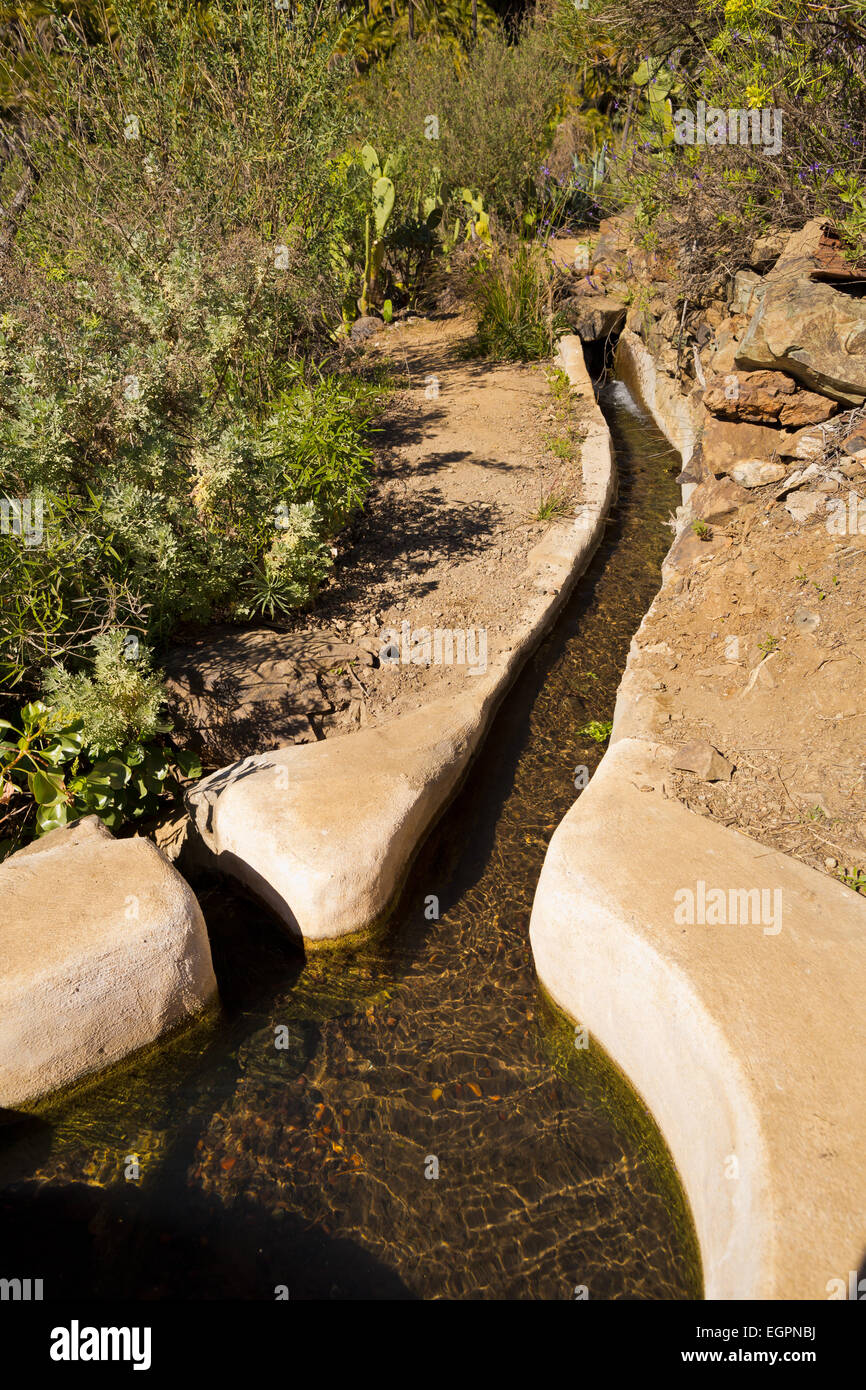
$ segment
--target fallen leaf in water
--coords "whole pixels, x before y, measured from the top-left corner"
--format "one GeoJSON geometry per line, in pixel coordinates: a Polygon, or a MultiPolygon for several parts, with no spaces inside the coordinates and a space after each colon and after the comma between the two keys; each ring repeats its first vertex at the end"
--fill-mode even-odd
{"type": "Polygon", "coordinates": [[[491,1096],[490,1097],[491,1101],[496,1102],[500,1101],[501,1097],[498,1095],[493,1095],[491,1096]]]}
{"type": "Polygon", "coordinates": [[[335,1143],[332,1143],[333,1152],[338,1153],[343,1153],[343,1146],[335,1143]]]}
{"type": "Polygon", "coordinates": [[[236,1164],[236,1157],[222,1159],[220,1166],[224,1171],[228,1171],[236,1164]]]}
{"type": "Polygon", "coordinates": [[[325,1105],[321,1103],[317,1107],[314,1116],[316,1122],[320,1121],[323,1117],[325,1113],[325,1105]]]}
{"type": "Polygon", "coordinates": [[[356,1153],[351,1156],[351,1160],[354,1166],[358,1167],[362,1166],[363,1160],[360,1154],[356,1153]]]}
{"type": "Polygon", "coordinates": [[[441,1098],[443,1094],[442,1089],[437,1087],[432,1090],[431,1096],[433,1100],[437,1100],[441,1098]]]}
{"type": "Polygon", "coordinates": [[[481,1088],[476,1084],[471,1082],[467,1084],[468,1089],[473,1092],[475,1096],[480,1098],[482,1094],[481,1088]]]}

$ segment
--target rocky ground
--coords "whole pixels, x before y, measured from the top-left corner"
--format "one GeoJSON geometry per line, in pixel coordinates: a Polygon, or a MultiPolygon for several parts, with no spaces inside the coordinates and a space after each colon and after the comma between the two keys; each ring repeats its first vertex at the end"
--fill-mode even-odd
{"type": "Polygon", "coordinates": [[[698,814],[711,816],[856,887],[866,886],[866,800],[864,669],[866,640],[863,600],[866,583],[866,323],[863,271],[846,263],[832,229],[817,221],[788,238],[762,238],[753,255],[756,269],[738,273],[719,297],[685,310],[677,304],[672,269],[634,243],[627,223],[607,224],[593,252],[593,275],[599,285],[627,283],[627,333],[635,331],[653,359],[663,395],[695,422],[699,443],[681,474],[686,502],[673,525],[677,538],[665,565],[665,583],[641,630],[630,676],[648,698],[648,735],[675,748],[667,790],[698,814]],[[724,756],[709,769],[709,748],[724,756]]]}

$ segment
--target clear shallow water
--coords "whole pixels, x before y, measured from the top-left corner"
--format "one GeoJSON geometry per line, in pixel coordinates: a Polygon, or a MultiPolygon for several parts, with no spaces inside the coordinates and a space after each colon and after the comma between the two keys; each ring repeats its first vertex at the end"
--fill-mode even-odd
{"type": "Polygon", "coordinates": [[[637,1099],[599,1051],[575,1049],[573,1027],[539,994],[528,945],[529,913],[547,842],[575,797],[574,768],[595,768],[603,749],[578,731],[591,719],[609,719],[631,637],[652,598],[671,533],[664,524],[678,501],[678,458],[617,384],[603,395],[618,451],[621,492],[599,552],[569,606],[510,694],[458,799],[421,850],[394,918],[375,939],[303,956],[260,909],[215,880],[200,888],[221,989],[222,1012],[31,1117],[7,1114],[0,1135],[0,1248],[4,1270],[45,1278],[45,1297],[272,1299],[279,1285],[293,1298],[573,1298],[582,1287],[594,1299],[699,1297],[700,1273],[690,1215],[658,1133],[637,1099]],[[137,1155],[139,1180],[126,1181],[131,1155],[137,1155]],[[438,897],[439,918],[429,919],[429,897],[438,897]]]}

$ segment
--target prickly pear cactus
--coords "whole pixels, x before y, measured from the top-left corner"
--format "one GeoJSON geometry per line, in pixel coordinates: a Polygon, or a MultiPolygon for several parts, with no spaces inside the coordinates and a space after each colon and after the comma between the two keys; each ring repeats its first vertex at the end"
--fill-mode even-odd
{"type": "Polygon", "coordinates": [[[384,234],[384,230],[394,206],[395,196],[395,191],[393,183],[390,178],[380,176],[374,181],[372,189],[372,199],[375,233],[378,239],[384,234]]]}

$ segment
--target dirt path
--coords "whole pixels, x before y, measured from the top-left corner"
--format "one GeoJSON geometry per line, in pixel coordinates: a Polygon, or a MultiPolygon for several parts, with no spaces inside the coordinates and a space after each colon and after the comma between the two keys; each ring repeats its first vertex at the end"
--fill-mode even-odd
{"type": "Polygon", "coordinates": [[[317,625],[366,642],[378,656],[389,631],[400,635],[392,653],[400,658],[366,670],[358,721],[376,723],[433,699],[466,680],[468,669],[481,667],[511,642],[514,621],[533,585],[526,572],[528,554],[551,524],[537,517],[553,496],[567,513],[581,500],[580,442],[583,432],[577,406],[551,386],[552,370],[546,365],[496,365],[460,356],[472,328],[466,320],[454,317],[438,321],[422,320],[382,331],[368,350],[368,358],[386,362],[407,380],[388,411],[378,453],[376,478],[364,512],[347,538],[331,584],[317,606],[317,625]],[[459,655],[460,634],[466,634],[466,663],[447,663],[448,639],[441,638],[442,663],[436,661],[435,629],[454,634],[455,659],[459,655]],[[430,664],[425,660],[424,629],[431,634],[430,664]]]}

